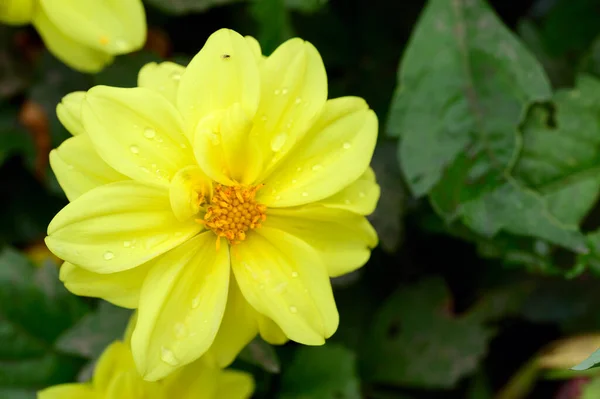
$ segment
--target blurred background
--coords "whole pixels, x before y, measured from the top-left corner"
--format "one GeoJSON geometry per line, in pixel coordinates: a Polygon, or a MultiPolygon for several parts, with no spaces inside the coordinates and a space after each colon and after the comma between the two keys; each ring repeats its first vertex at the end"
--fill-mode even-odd
{"type": "Polygon", "coordinates": [[[0,26],[0,340],[0,399],[34,398],[36,390],[57,383],[89,380],[94,361],[108,343],[122,335],[130,313],[101,301],[69,295],[58,280],[59,263],[42,244],[48,222],[67,202],[49,167],[48,152],[70,136],[57,120],[54,107],[65,94],[99,85],[135,87],[139,67],[150,61],[170,60],[186,65],[213,31],[225,27],[258,38],[266,55],[288,38],[298,36],[315,44],[327,68],[330,98],[351,94],[365,98],[380,119],[379,141],[372,164],[383,192],[377,210],[370,218],[381,239],[366,267],[333,281],[342,324],[324,347],[301,347],[292,343],[276,348],[256,339],[244,351],[233,367],[251,371],[257,380],[256,398],[350,399],[354,398],[397,399],[600,399],[600,369],[569,371],[600,346],[600,79],[600,0],[445,0],[417,1],[361,0],[145,0],[149,31],[144,50],[120,57],[100,74],[88,75],[70,70],[48,53],[33,28],[0,26]]]}

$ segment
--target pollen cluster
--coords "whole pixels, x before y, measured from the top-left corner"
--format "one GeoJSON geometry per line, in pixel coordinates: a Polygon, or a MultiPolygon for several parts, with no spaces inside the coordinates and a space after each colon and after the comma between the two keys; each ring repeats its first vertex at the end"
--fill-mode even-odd
{"type": "Polygon", "coordinates": [[[203,219],[198,220],[217,235],[217,250],[219,247],[220,237],[224,237],[232,244],[237,244],[246,239],[246,232],[251,229],[255,229],[261,226],[261,222],[266,221],[266,206],[255,201],[256,192],[263,186],[261,185],[251,187],[237,186],[230,187],[217,184],[214,188],[213,196],[205,214],[203,219]]]}

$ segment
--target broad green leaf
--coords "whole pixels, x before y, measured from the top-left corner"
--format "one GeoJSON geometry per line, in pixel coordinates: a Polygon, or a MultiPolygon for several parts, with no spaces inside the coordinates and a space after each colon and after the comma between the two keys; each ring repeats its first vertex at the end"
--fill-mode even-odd
{"type": "Polygon", "coordinates": [[[245,362],[256,365],[271,373],[279,373],[281,369],[280,362],[275,349],[269,344],[259,337],[257,337],[247,345],[238,356],[241,360],[247,361],[245,362]]]}
{"type": "Polygon", "coordinates": [[[285,0],[286,7],[292,10],[308,14],[318,11],[327,5],[329,1],[327,0],[285,0]]]}
{"type": "Polygon", "coordinates": [[[591,368],[600,367],[600,349],[599,349],[594,352],[585,360],[579,364],[571,368],[572,370],[579,371],[586,370],[591,368]]]}
{"type": "Polygon", "coordinates": [[[451,388],[463,377],[473,372],[486,352],[488,342],[493,334],[492,330],[482,324],[478,317],[452,315],[450,295],[443,281],[438,278],[431,278],[410,286],[401,288],[392,295],[376,313],[368,333],[362,356],[361,373],[367,381],[377,383],[428,388],[444,389],[451,388]]]}
{"type": "Polygon", "coordinates": [[[57,340],[55,344],[56,349],[61,352],[92,359],[97,358],[110,343],[118,339],[123,339],[124,332],[132,313],[131,310],[117,307],[106,302],[101,302],[97,310],[88,314],[77,323],[61,335],[57,340]]]}
{"type": "Polygon", "coordinates": [[[57,268],[49,263],[41,268],[36,268],[22,255],[12,249],[4,249],[0,254],[0,389],[41,387],[72,380],[82,364],[81,360],[68,356],[61,355],[52,350],[53,343],[57,336],[83,316],[87,309],[80,299],[69,293],[59,281],[57,268]]]}
{"type": "Polygon", "coordinates": [[[317,399],[361,399],[360,386],[356,368],[356,355],[341,345],[328,344],[320,347],[298,347],[292,362],[283,374],[281,393],[278,397],[285,399],[302,399],[306,398],[317,399]]]}
{"type": "Polygon", "coordinates": [[[205,11],[213,7],[225,5],[242,1],[243,0],[145,0],[146,3],[166,13],[171,14],[178,15],[205,11]]]}
{"type": "Polygon", "coordinates": [[[293,36],[293,32],[290,20],[290,16],[284,0],[261,0],[252,2],[251,13],[258,25],[258,32],[257,39],[261,45],[263,54],[270,54],[283,42],[293,36]]]}
{"type": "Polygon", "coordinates": [[[418,23],[401,63],[398,86],[391,107],[387,128],[389,134],[401,137],[399,152],[400,162],[412,192],[418,197],[434,191],[436,209],[448,218],[454,217],[460,204],[476,198],[510,169],[518,152],[517,129],[530,103],[549,99],[551,91],[548,80],[538,62],[503,24],[483,0],[430,0],[418,23]]]}

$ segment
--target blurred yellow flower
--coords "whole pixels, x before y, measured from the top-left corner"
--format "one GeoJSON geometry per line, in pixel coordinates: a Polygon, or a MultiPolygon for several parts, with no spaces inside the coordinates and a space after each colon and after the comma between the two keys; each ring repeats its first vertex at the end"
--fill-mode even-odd
{"type": "Polygon", "coordinates": [[[114,56],[131,52],[140,49],[144,44],[146,36],[145,12],[141,0],[123,0],[119,1],[103,0],[86,1],[58,0],[1,0],[0,5],[0,22],[15,25],[33,23],[50,52],[67,65],[82,72],[97,72],[112,61],[114,56]]]}
{"type": "Polygon", "coordinates": [[[264,57],[256,40],[226,29],[216,31],[186,68],[173,63],[147,64],[140,72],[137,88],[94,87],[86,93],[70,93],[56,109],[61,122],[75,135],[50,154],[51,166],[71,202],[57,215],[48,227],[47,246],[66,263],[61,267],[61,279],[69,290],[79,295],[101,297],[120,306],[140,309],[132,340],[133,357],[145,379],[156,380],[203,355],[223,367],[259,332],[270,343],[284,343],[288,338],[307,345],[320,345],[338,329],[338,315],[328,277],[343,275],[364,265],[377,241],[376,233],[365,217],[374,210],[380,191],[369,165],[377,138],[378,118],[361,98],[347,97],[327,100],[327,78],[319,52],[309,43],[297,38],[285,42],[270,57],[264,57]]]}
{"type": "Polygon", "coordinates": [[[201,361],[197,361],[182,368],[161,382],[152,382],[144,381],[137,371],[128,345],[121,341],[115,341],[103,353],[97,363],[92,381],[88,383],[73,383],[54,386],[38,392],[38,399],[107,399],[111,398],[144,399],[244,399],[250,398],[254,388],[254,382],[252,376],[247,373],[210,367],[201,361]]]}

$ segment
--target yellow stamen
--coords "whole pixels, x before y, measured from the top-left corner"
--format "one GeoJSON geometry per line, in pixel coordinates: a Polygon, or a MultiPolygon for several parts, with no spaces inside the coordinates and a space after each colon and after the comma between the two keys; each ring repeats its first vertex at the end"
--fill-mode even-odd
{"type": "Polygon", "coordinates": [[[259,228],[264,220],[266,220],[266,206],[255,201],[256,192],[264,186],[263,184],[254,187],[234,186],[230,187],[216,184],[212,198],[203,219],[196,219],[197,222],[203,224],[217,235],[216,249],[220,249],[220,238],[223,237],[227,239],[230,244],[237,244],[246,239],[248,230],[259,228]]]}

